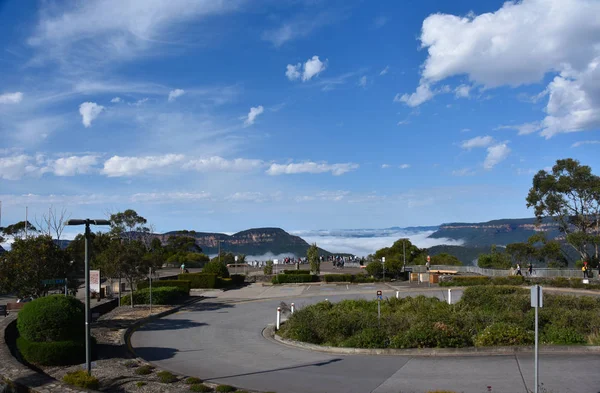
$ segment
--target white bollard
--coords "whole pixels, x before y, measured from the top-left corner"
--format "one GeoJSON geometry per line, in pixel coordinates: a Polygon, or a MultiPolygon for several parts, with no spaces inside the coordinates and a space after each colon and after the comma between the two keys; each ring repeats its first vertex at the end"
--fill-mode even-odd
{"type": "Polygon", "coordinates": [[[279,330],[280,328],[281,313],[281,309],[279,306],[277,309],[276,330],[279,330]]]}
{"type": "Polygon", "coordinates": [[[398,300],[399,296],[399,291],[396,291],[396,297],[398,300]]]}
{"type": "Polygon", "coordinates": [[[293,315],[295,308],[294,303],[291,303],[291,312],[293,315]]]}
{"type": "Polygon", "coordinates": [[[448,289],[448,304],[452,304],[452,289],[448,289]]]}

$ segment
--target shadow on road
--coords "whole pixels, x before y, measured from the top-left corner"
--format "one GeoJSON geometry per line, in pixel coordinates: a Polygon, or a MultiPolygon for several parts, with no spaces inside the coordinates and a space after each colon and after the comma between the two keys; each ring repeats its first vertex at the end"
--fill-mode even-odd
{"type": "Polygon", "coordinates": [[[174,330],[179,330],[186,329],[195,328],[208,325],[206,323],[193,321],[189,319],[157,319],[142,326],[139,330],[142,331],[151,331],[174,330]]]}
{"type": "Polygon", "coordinates": [[[169,359],[173,358],[179,350],[173,348],[155,347],[135,347],[135,353],[140,357],[147,361],[157,361],[169,359]]]}
{"type": "Polygon", "coordinates": [[[254,372],[232,375],[222,376],[206,379],[206,381],[211,381],[221,379],[238,377],[268,373],[282,371],[311,367],[319,367],[324,366],[341,361],[341,358],[336,358],[326,361],[320,362],[288,367],[274,369],[254,372]]]}
{"type": "MultiPolygon", "coordinates": [[[[183,308],[182,311],[213,311],[223,309],[236,307],[234,305],[225,303],[210,301],[202,300],[204,301],[197,302],[183,308]]],[[[211,298],[206,298],[209,299],[211,298]]]]}

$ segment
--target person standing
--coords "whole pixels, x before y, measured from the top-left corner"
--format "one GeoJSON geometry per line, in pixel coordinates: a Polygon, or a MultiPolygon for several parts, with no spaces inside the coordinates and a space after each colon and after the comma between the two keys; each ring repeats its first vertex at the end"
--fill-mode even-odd
{"type": "Polygon", "coordinates": [[[181,273],[185,273],[185,265],[186,264],[182,263],[180,269],[181,269],[181,273]]]}
{"type": "Polygon", "coordinates": [[[588,271],[587,264],[582,267],[583,277],[584,279],[589,278],[588,275],[588,271]]]}
{"type": "Polygon", "coordinates": [[[531,277],[532,276],[533,266],[531,262],[528,267],[528,275],[531,277]]]}
{"type": "Polygon", "coordinates": [[[426,263],[426,271],[429,272],[430,268],[430,264],[429,259],[426,263]]]}
{"type": "Polygon", "coordinates": [[[522,274],[520,264],[517,264],[517,270],[516,275],[518,275],[522,276],[522,274]]]}

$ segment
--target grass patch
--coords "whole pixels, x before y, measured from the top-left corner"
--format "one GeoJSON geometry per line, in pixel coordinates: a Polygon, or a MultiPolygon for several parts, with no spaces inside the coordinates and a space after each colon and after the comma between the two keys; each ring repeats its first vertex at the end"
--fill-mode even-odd
{"type": "Polygon", "coordinates": [[[158,379],[159,377],[160,382],[165,383],[172,383],[177,381],[177,377],[175,375],[168,371],[161,371],[157,373],[158,379]]]}
{"type": "Polygon", "coordinates": [[[99,380],[95,377],[88,375],[86,371],[82,370],[67,373],[63,378],[64,382],[70,385],[88,389],[97,390],[99,387],[99,380]]]}
{"type": "MultiPolygon", "coordinates": [[[[367,348],[455,348],[477,346],[529,345],[533,343],[534,311],[531,307],[529,290],[525,288],[495,285],[480,285],[467,288],[459,302],[451,306],[437,299],[421,296],[398,299],[391,298],[381,302],[381,327],[377,326],[377,301],[357,300],[345,300],[338,303],[322,302],[299,309],[290,317],[279,333],[283,337],[294,340],[329,346],[367,348]]],[[[544,344],[559,345],[590,344],[598,341],[600,336],[600,298],[552,294],[544,294],[544,308],[539,310],[540,337],[544,344]]]]}
{"type": "Polygon", "coordinates": [[[146,385],[147,383],[143,381],[138,381],[137,383],[136,381],[136,385],[139,389],[140,388],[146,385]]]}
{"type": "Polygon", "coordinates": [[[189,377],[185,380],[185,384],[191,385],[196,384],[201,384],[203,381],[199,378],[193,377],[189,377]]]}
{"type": "Polygon", "coordinates": [[[235,387],[228,385],[220,385],[216,387],[216,391],[219,392],[235,392],[237,389],[235,387]]]}
{"type": "Polygon", "coordinates": [[[202,384],[194,384],[190,386],[190,390],[193,392],[213,392],[213,389],[210,387],[206,385],[202,384]]]}
{"type": "Polygon", "coordinates": [[[147,375],[151,374],[154,369],[154,367],[150,365],[145,365],[141,366],[135,370],[135,374],[140,375],[147,375]]]}

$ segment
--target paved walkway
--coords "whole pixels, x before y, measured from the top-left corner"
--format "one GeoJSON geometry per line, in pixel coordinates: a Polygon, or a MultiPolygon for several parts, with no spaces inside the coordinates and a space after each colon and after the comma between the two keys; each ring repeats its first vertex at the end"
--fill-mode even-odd
{"type": "MultiPolygon", "coordinates": [[[[301,286],[265,287],[253,285],[240,290],[205,294],[214,296],[174,314],[146,325],[132,336],[132,344],[138,354],[163,369],[220,383],[225,383],[244,388],[283,393],[327,392],[374,393],[413,393],[446,389],[467,393],[481,393],[491,391],[497,393],[526,393],[533,385],[533,354],[523,354],[502,356],[434,358],[430,357],[396,356],[338,355],[319,353],[289,347],[263,339],[261,332],[265,325],[275,322],[275,310],[281,301],[293,302],[299,307],[327,299],[335,302],[347,298],[374,298],[376,290],[381,287],[385,296],[394,296],[396,291],[387,285],[343,286],[301,286]]],[[[540,356],[540,381],[544,383],[547,393],[598,393],[600,389],[599,357],[591,355],[544,355],[540,356]]],[[[421,294],[443,298],[448,291],[437,288],[405,288],[400,288],[400,296],[421,294]]],[[[452,299],[458,300],[462,291],[454,289],[452,299]]]]}

